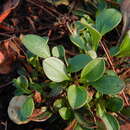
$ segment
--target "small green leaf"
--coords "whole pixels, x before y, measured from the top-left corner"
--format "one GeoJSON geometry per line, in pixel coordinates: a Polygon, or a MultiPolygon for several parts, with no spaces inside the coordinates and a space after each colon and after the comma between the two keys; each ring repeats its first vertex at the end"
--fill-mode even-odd
{"type": "Polygon", "coordinates": [[[67,80],[69,80],[69,76],[68,78],[66,71],[66,68],[64,64],[60,59],[53,57],[48,57],[50,58],[45,58],[47,59],[43,60],[43,68],[46,75],[50,80],[57,82],[61,82],[67,80]]]}
{"type": "Polygon", "coordinates": [[[101,118],[106,126],[107,130],[120,130],[120,127],[117,119],[113,116],[107,113],[106,114],[105,112],[101,118]]]}
{"type": "Polygon", "coordinates": [[[119,48],[119,50],[115,55],[115,56],[120,57],[129,57],[130,55],[130,30],[129,30],[126,35],[119,48]]]}
{"type": "Polygon", "coordinates": [[[96,81],[91,83],[90,84],[95,87],[96,90],[104,94],[112,94],[113,95],[118,93],[123,89],[125,85],[123,81],[122,80],[117,77],[119,76],[105,75],[103,77],[96,81]]]}
{"type": "Polygon", "coordinates": [[[19,76],[18,78],[13,80],[13,82],[16,88],[20,90],[19,91],[23,92],[21,93],[25,93],[28,94],[32,92],[28,89],[28,87],[29,84],[27,78],[24,76],[19,76]]]}
{"type": "Polygon", "coordinates": [[[109,111],[114,112],[119,112],[123,107],[123,103],[124,105],[123,99],[120,97],[112,97],[107,100],[106,101],[106,107],[109,111]]]}
{"type": "Polygon", "coordinates": [[[80,86],[72,85],[70,86],[69,87],[67,92],[68,100],[70,105],[73,109],[77,109],[83,107],[87,102],[87,91],[85,90],[86,89],[80,86]]]}
{"type": "Polygon", "coordinates": [[[69,68],[69,72],[77,72],[81,70],[81,69],[85,67],[85,65],[86,65],[93,59],[91,57],[84,54],[79,54],[81,55],[77,55],[73,57],[68,60],[69,66],[68,70],[69,68]]]}
{"type": "Polygon", "coordinates": [[[33,34],[29,34],[27,35],[26,35],[23,37],[22,42],[27,49],[34,54],[40,57],[45,58],[50,57],[50,52],[47,42],[48,44],[48,37],[41,37],[33,34]]]}
{"type": "Polygon", "coordinates": [[[22,108],[20,110],[20,114],[21,120],[27,120],[29,116],[31,116],[33,112],[34,108],[34,102],[32,98],[30,97],[29,96],[27,100],[26,98],[26,100],[22,106],[22,108]]]}
{"type": "Polygon", "coordinates": [[[78,33],[75,33],[71,35],[70,38],[71,42],[81,49],[83,49],[84,51],[85,47],[85,42],[83,38],[81,37],[80,36],[78,33]]]}
{"type": "Polygon", "coordinates": [[[59,113],[61,117],[65,120],[69,120],[72,116],[72,113],[70,109],[66,107],[63,107],[59,109],[59,113]]]}
{"type": "Polygon", "coordinates": [[[84,68],[81,73],[81,82],[90,82],[95,81],[101,78],[103,75],[105,71],[105,63],[104,59],[100,58],[95,58],[97,59],[94,59],[87,64],[84,68]]]}
{"type": "Polygon", "coordinates": [[[13,80],[13,82],[15,85],[15,86],[19,88],[19,87],[24,88],[28,88],[28,81],[26,77],[24,76],[19,76],[18,78],[13,80]]]}
{"type": "Polygon", "coordinates": [[[52,51],[52,55],[55,57],[62,58],[64,58],[65,54],[65,50],[63,46],[61,45],[53,47],[52,51]]]}
{"type": "Polygon", "coordinates": [[[112,8],[108,8],[110,9],[104,9],[96,18],[96,29],[103,35],[104,35],[112,30],[120,23],[122,18],[121,13],[120,13],[116,10],[112,8]]]}
{"type": "Polygon", "coordinates": [[[58,110],[58,109],[62,108],[65,104],[64,100],[62,99],[57,99],[53,104],[54,109],[58,110]]]}
{"type": "Polygon", "coordinates": [[[86,26],[86,27],[90,33],[91,34],[92,44],[92,48],[93,50],[97,50],[97,48],[102,37],[102,35],[93,27],[89,24],[85,22],[84,22],[83,18],[81,22],[86,26]]]}

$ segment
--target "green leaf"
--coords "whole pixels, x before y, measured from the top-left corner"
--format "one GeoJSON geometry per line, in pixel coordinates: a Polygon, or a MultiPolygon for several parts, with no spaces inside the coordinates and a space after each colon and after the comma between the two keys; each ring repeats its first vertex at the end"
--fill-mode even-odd
{"type": "Polygon", "coordinates": [[[19,87],[24,88],[28,88],[28,81],[26,77],[24,76],[19,76],[18,78],[13,80],[13,82],[15,85],[15,86],[19,88],[19,87]]]}
{"type": "Polygon", "coordinates": [[[47,96],[52,97],[56,97],[63,92],[63,91],[66,86],[62,81],[62,83],[50,82],[49,85],[49,87],[51,90],[47,96]]]}
{"type": "Polygon", "coordinates": [[[99,116],[102,120],[105,125],[107,130],[119,130],[119,124],[116,118],[113,116],[107,113],[106,114],[105,105],[104,106],[102,102],[98,102],[97,107],[97,116],[99,116]]]}
{"type": "Polygon", "coordinates": [[[72,85],[70,86],[69,87],[67,92],[68,100],[70,105],[73,109],[77,109],[83,107],[87,102],[87,91],[85,90],[86,89],[80,86],[72,85]]]}
{"type": "Polygon", "coordinates": [[[62,99],[57,99],[53,104],[54,109],[58,110],[58,109],[62,108],[65,104],[64,100],[62,99]]]}
{"type": "Polygon", "coordinates": [[[53,47],[52,51],[52,55],[55,57],[62,58],[64,58],[65,54],[65,50],[63,46],[61,45],[53,47]]]}
{"type": "Polygon", "coordinates": [[[30,97],[29,96],[27,100],[26,98],[26,100],[22,106],[22,108],[20,110],[20,114],[21,120],[27,120],[29,116],[31,116],[33,112],[34,108],[34,102],[32,98],[30,97]]]}
{"type": "Polygon", "coordinates": [[[102,11],[107,8],[107,4],[106,1],[102,0],[98,0],[98,6],[97,4],[98,12],[98,13],[102,11]]]}
{"type": "Polygon", "coordinates": [[[13,80],[13,82],[16,88],[20,90],[19,91],[23,92],[21,93],[25,93],[28,94],[32,92],[28,89],[28,87],[29,84],[27,78],[24,76],[19,76],[18,78],[13,80]]]}
{"type": "Polygon", "coordinates": [[[91,83],[90,84],[95,87],[96,90],[104,94],[112,94],[113,95],[118,93],[123,89],[125,85],[123,81],[122,80],[117,77],[119,76],[105,75],[103,77],[96,81],[91,83]]]}
{"type": "Polygon", "coordinates": [[[130,106],[125,106],[121,111],[122,114],[127,117],[130,118],[130,106]]]}
{"type": "Polygon", "coordinates": [[[85,42],[83,38],[81,37],[80,36],[78,33],[75,33],[71,35],[70,38],[71,42],[81,49],[83,49],[84,51],[85,47],[85,42]]]}
{"type": "Polygon", "coordinates": [[[95,58],[97,59],[94,59],[87,64],[84,68],[81,73],[81,82],[90,82],[95,81],[101,78],[103,75],[105,71],[105,63],[104,59],[100,58],[95,58]]]}
{"type": "Polygon", "coordinates": [[[75,130],[94,130],[94,128],[84,128],[82,127],[78,124],[77,124],[74,129],[75,130]]]}
{"type": "Polygon", "coordinates": [[[96,126],[99,127],[95,129],[97,130],[106,130],[106,127],[103,121],[101,120],[96,120],[96,126]]]}
{"type": "Polygon", "coordinates": [[[123,99],[120,97],[112,97],[107,100],[106,101],[106,107],[109,111],[114,112],[119,112],[123,107],[123,103],[124,105],[123,99]]]}
{"type": "Polygon", "coordinates": [[[102,117],[101,118],[105,124],[107,129],[108,130],[120,130],[120,127],[118,122],[116,118],[113,116],[107,113],[104,113],[102,117]]]}
{"type": "Polygon", "coordinates": [[[119,48],[119,50],[115,55],[115,56],[120,57],[129,57],[130,55],[130,30],[129,30],[126,35],[121,44],[119,48]]]}
{"type": "Polygon", "coordinates": [[[50,58],[45,58],[47,59],[43,60],[43,68],[46,75],[50,80],[57,82],[61,82],[67,80],[69,80],[69,76],[68,78],[66,71],[66,68],[64,64],[60,59],[53,57],[48,57],[50,58]]]}
{"type": "Polygon", "coordinates": [[[28,96],[22,95],[20,96],[14,96],[9,103],[8,110],[8,115],[11,120],[15,123],[19,125],[21,124],[25,124],[29,122],[30,120],[29,119],[23,120],[21,120],[21,118],[20,111],[23,105],[28,98],[28,96]]]}
{"type": "Polygon", "coordinates": [[[79,54],[81,55],[77,55],[73,57],[68,60],[69,66],[68,70],[69,68],[69,72],[77,72],[81,70],[81,69],[85,67],[85,65],[86,65],[93,59],[91,57],[84,54],[79,54]]]}
{"type": "Polygon", "coordinates": [[[108,8],[110,9],[104,9],[96,18],[96,29],[103,35],[104,35],[114,29],[121,21],[122,17],[120,13],[116,10],[112,8],[108,8]]]}
{"type": "Polygon", "coordinates": [[[83,18],[81,22],[86,26],[86,27],[90,33],[91,34],[92,44],[92,48],[93,50],[97,50],[97,48],[102,37],[102,35],[93,27],[89,24],[85,22],[84,22],[83,18]]]}
{"type": "Polygon", "coordinates": [[[69,120],[72,116],[72,113],[70,109],[66,107],[63,107],[59,109],[59,113],[61,117],[65,120],[69,120]]]}
{"type": "Polygon", "coordinates": [[[27,49],[34,54],[40,57],[45,58],[50,57],[50,52],[47,42],[48,44],[48,37],[41,37],[33,34],[29,34],[27,35],[26,35],[23,37],[22,42],[27,49]]]}
{"type": "Polygon", "coordinates": [[[75,118],[80,125],[84,128],[89,128],[95,125],[94,118],[93,114],[87,109],[85,108],[87,107],[82,107],[84,108],[81,108],[77,110],[74,111],[74,114],[75,118]]]}

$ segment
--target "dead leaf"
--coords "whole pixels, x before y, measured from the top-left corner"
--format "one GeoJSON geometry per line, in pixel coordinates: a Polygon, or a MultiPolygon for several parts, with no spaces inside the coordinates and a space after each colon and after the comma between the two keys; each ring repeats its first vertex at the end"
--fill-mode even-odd
{"type": "Polygon", "coordinates": [[[130,123],[125,123],[127,124],[121,125],[121,126],[120,130],[130,130],[130,123]]]}
{"type": "Polygon", "coordinates": [[[74,120],[67,126],[68,127],[63,130],[74,130],[75,126],[76,126],[77,122],[78,121],[74,120]]]}
{"type": "Polygon", "coordinates": [[[34,97],[34,101],[38,103],[41,103],[42,101],[42,97],[40,92],[36,91],[35,92],[34,97]]]}
{"type": "Polygon", "coordinates": [[[16,59],[17,53],[12,49],[11,49],[10,45],[11,47],[11,41],[10,40],[7,40],[3,41],[0,45],[0,74],[9,74],[7,73],[11,72],[13,66],[12,66],[14,62],[16,59]]]}
{"type": "Polygon", "coordinates": [[[8,0],[3,6],[3,11],[0,15],[0,23],[2,23],[11,12],[13,9],[17,7],[20,1],[21,0],[8,0]]]}

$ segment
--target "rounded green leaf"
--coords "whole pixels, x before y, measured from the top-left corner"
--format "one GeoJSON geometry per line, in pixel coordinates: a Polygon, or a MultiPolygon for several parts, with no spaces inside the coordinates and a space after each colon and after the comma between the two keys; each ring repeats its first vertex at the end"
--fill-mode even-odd
{"type": "Polygon", "coordinates": [[[20,76],[16,79],[13,80],[13,82],[15,86],[17,89],[18,90],[22,92],[22,93],[26,93],[27,94],[31,93],[31,92],[28,88],[29,85],[28,80],[25,76],[21,75],[23,76],[20,76]]]}
{"type": "Polygon", "coordinates": [[[72,108],[75,109],[81,108],[83,106],[87,103],[87,91],[85,90],[86,89],[80,86],[72,85],[70,86],[69,87],[67,93],[69,103],[72,108]]]}
{"type": "Polygon", "coordinates": [[[52,48],[52,54],[54,57],[63,58],[64,58],[65,54],[65,50],[63,46],[61,45],[57,46],[56,46],[52,48]]]}
{"type": "Polygon", "coordinates": [[[30,120],[29,119],[23,120],[21,120],[21,115],[20,114],[21,108],[22,108],[24,103],[25,103],[28,98],[28,96],[22,95],[20,96],[14,96],[11,100],[8,107],[8,114],[10,119],[15,123],[19,125],[21,124],[25,124],[29,122],[30,120]]]}
{"type": "Polygon", "coordinates": [[[96,29],[103,35],[104,35],[109,32],[113,29],[120,23],[122,18],[121,13],[116,10],[112,8],[108,8],[110,9],[104,9],[96,18],[96,29]]]}
{"type": "Polygon", "coordinates": [[[84,68],[81,73],[81,82],[90,82],[95,81],[101,78],[103,75],[105,71],[105,63],[104,59],[100,58],[97,58],[93,60],[88,63],[84,68]]]}
{"type": "Polygon", "coordinates": [[[107,129],[108,130],[120,130],[120,128],[118,120],[113,116],[107,113],[104,113],[102,117],[101,118],[103,121],[107,129]]]}
{"type": "Polygon", "coordinates": [[[61,82],[67,80],[69,80],[69,76],[68,78],[66,71],[66,68],[64,64],[60,59],[53,57],[48,57],[50,58],[45,58],[47,59],[43,60],[43,68],[46,75],[50,80],[57,82],[61,82]]]}
{"type": "Polygon", "coordinates": [[[107,100],[106,101],[106,107],[109,111],[114,112],[119,112],[123,107],[123,103],[124,103],[122,98],[120,97],[112,97],[107,100]]]}
{"type": "Polygon", "coordinates": [[[66,107],[62,107],[64,108],[60,108],[59,111],[60,116],[65,120],[69,120],[72,116],[72,114],[71,110],[66,107]]]}
{"type": "Polygon", "coordinates": [[[34,54],[40,57],[45,58],[50,57],[50,52],[47,42],[48,44],[48,37],[42,37],[32,34],[28,34],[30,35],[25,35],[22,40],[22,42],[27,49],[34,54]]]}
{"type": "Polygon", "coordinates": [[[112,94],[113,95],[118,93],[124,88],[125,84],[122,80],[117,77],[119,76],[106,75],[105,74],[102,78],[94,82],[90,83],[91,85],[95,87],[96,90],[104,94],[112,94]]]}
{"type": "Polygon", "coordinates": [[[85,42],[83,38],[77,33],[75,33],[71,35],[70,38],[71,42],[81,49],[83,49],[84,51],[85,47],[85,42]]]}
{"type": "Polygon", "coordinates": [[[71,72],[77,72],[81,70],[81,69],[85,67],[85,65],[86,65],[93,59],[91,57],[84,54],[79,54],[81,55],[77,55],[73,57],[68,60],[69,65],[68,70],[71,72]]]}
{"type": "Polygon", "coordinates": [[[54,109],[58,110],[58,109],[62,108],[65,104],[64,100],[62,99],[57,99],[53,104],[54,109]]]}
{"type": "Polygon", "coordinates": [[[29,116],[31,116],[33,112],[34,108],[34,102],[32,98],[30,97],[28,97],[22,106],[20,110],[20,114],[21,120],[27,120],[29,116]]]}

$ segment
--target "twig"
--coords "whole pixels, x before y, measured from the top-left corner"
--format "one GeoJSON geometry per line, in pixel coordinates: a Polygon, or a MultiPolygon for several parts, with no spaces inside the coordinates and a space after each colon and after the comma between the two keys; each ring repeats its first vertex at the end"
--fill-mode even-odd
{"type": "Polygon", "coordinates": [[[31,0],[27,0],[28,2],[42,9],[52,16],[57,18],[56,14],[55,16],[54,13],[51,12],[47,10],[47,9],[40,5],[36,3],[31,0]]]}
{"type": "Polygon", "coordinates": [[[5,130],[7,130],[7,121],[3,122],[0,122],[1,125],[5,126],[5,130]]]}
{"type": "Polygon", "coordinates": [[[127,105],[129,106],[130,105],[124,92],[124,91],[123,89],[122,94],[123,96],[127,105]]]}
{"type": "Polygon", "coordinates": [[[101,45],[105,53],[110,64],[114,72],[116,73],[115,67],[114,66],[112,62],[112,58],[111,57],[108,49],[103,42],[100,42],[101,45]]]}
{"type": "Polygon", "coordinates": [[[1,36],[4,36],[10,38],[11,36],[11,35],[4,33],[0,33],[1,36]]]}
{"type": "Polygon", "coordinates": [[[130,123],[130,120],[120,113],[117,113],[119,117],[120,117],[127,122],[130,123]]]}
{"type": "Polygon", "coordinates": [[[114,5],[119,6],[119,3],[115,2],[111,0],[105,0],[105,1],[114,5]]]}
{"type": "Polygon", "coordinates": [[[77,123],[76,119],[75,121],[74,119],[69,126],[66,126],[68,127],[63,130],[73,130],[77,123]]]}
{"type": "Polygon", "coordinates": [[[73,52],[68,50],[65,50],[65,53],[69,55],[73,56],[77,55],[73,52]]]}
{"type": "Polygon", "coordinates": [[[9,82],[2,85],[0,85],[0,89],[5,87],[13,83],[11,82],[13,81],[9,81],[9,82]]]}

